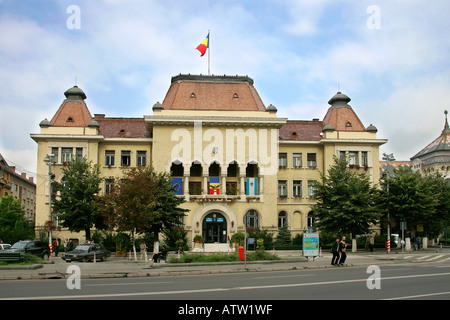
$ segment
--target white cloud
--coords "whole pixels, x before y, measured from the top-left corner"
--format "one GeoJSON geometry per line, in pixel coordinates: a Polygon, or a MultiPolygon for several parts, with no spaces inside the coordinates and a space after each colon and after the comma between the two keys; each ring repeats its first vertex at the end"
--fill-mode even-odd
{"type": "Polygon", "coordinates": [[[259,1],[256,8],[253,3],[236,1],[196,3],[172,0],[166,2],[143,0],[135,1],[105,0],[101,1],[78,1],[81,11],[81,30],[68,30],[65,25],[67,16],[63,2],[54,2],[56,17],[51,10],[52,2],[46,4],[50,14],[38,17],[28,12],[18,15],[3,13],[0,17],[0,90],[1,130],[0,150],[23,150],[31,153],[26,159],[32,158],[36,145],[29,137],[30,132],[39,132],[38,123],[44,118],[51,118],[64,98],[63,92],[75,84],[75,76],[88,97],[87,103],[92,113],[104,113],[108,116],[140,116],[151,113],[151,107],[157,101],[162,102],[169,86],[171,77],[180,73],[207,73],[207,56],[201,58],[195,48],[211,29],[211,72],[215,74],[238,74],[251,76],[265,104],[274,104],[278,109],[278,115],[294,119],[323,118],[328,107],[327,101],[339,88],[353,99],[351,104],[366,126],[372,123],[379,128],[379,136],[391,140],[384,148],[390,148],[402,158],[408,158],[436,137],[442,131],[444,102],[448,100],[450,39],[446,34],[450,24],[447,17],[450,7],[449,1],[434,1],[433,5],[423,0],[397,1],[379,0],[370,2],[326,0],[259,1]],[[370,30],[365,23],[369,16],[365,9],[372,4],[380,6],[381,29],[370,30]],[[406,121],[405,115],[418,115],[406,121]]]}

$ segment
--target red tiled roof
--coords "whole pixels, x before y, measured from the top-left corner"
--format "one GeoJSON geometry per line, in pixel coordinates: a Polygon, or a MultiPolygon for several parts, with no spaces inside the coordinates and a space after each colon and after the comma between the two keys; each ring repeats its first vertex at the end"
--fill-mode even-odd
{"type": "Polygon", "coordinates": [[[69,101],[65,100],[60,107],[50,122],[53,126],[68,127],[86,127],[92,119],[92,117],[84,101],[74,101],[76,100],[69,101]]]}
{"type": "Polygon", "coordinates": [[[340,131],[345,131],[362,132],[366,131],[362,123],[352,108],[335,108],[331,107],[328,111],[323,120],[323,124],[331,124],[335,130],[340,131]]]}
{"type": "Polygon", "coordinates": [[[63,92],[66,98],[61,105],[50,122],[53,126],[68,127],[86,127],[92,119],[92,117],[87,106],[85,102],[86,97],[85,93],[81,89],[75,86],[63,92]]]}
{"type": "Polygon", "coordinates": [[[322,132],[323,124],[319,121],[290,121],[288,120],[286,124],[279,130],[279,136],[280,140],[306,141],[317,141],[321,139],[320,133],[322,132]]]}
{"type": "Polygon", "coordinates": [[[95,120],[99,125],[99,134],[104,136],[106,138],[143,138],[148,137],[146,134],[147,130],[145,124],[144,118],[102,118],[100,119],[96,117],[95,120]]]}
{"type": "Polygon", "coordinates": [[[163,106],[165,110],[211,110],[234,111],[266,111],[265,107],[262,101],[253,85],[253,80],[247,77],[231,76],[207,76],[185,75],[181,75],[172,78],[172,83],[163,102],[163,106]]]}
{"type": "Polygon", "coordinates": [[[323,120],[324,125],[329,124],[333,126],[335,130],[340,131],[362,132],[367,131],[354,111],[348,103],[352,100],[347,96],[338,91],[328,102],[331,106],[328,110],[323,120]]]}

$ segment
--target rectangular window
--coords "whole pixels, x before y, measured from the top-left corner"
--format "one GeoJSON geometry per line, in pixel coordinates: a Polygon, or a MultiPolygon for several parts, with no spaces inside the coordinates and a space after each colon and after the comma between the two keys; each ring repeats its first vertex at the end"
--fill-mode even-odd
{"type": "Polygon", "coordinates": [[[105,179],[105,194],[107,194],[113,191],[114,185],[114,181],[115,183],[114,179],[105,179]]]}
{"type": "Polygon", "coordinates": [[[359,153],[356,151],[353,151],[349,152],[349,165],[359,165],[359,153]]]}
{"type": "Polygon", "coordinates": [[[293,167],[296,168],[302,167],[302,154],[300,153],[293,153],[293,167]]]}
{"type": "Polygon", "coordinates": [[[235,182],[226,182],[226,194],[229,195],[237,195],[238,193],[237,187],[237,183],[235,182]]]}
{"type": "Polygon", "coordinates": [[[361,151],[361,162],[362,166],[368,166],[368,153],[367,151],[363,151],[362,153],[361,151]]]}
{"type": "Polygon", "coordinates": [[[302,181],[300,180],[294,180],[293,183],[293,196],[294,198],[298,198],[302,197],[302,181]]]}
{"type": "Polygon", "coordinates": [[[189,182],[189,194],[192,195],[200,195],[202,193],[201,182],[189,182]]]}
{"type": "Polygon", "coordinates": [[[278,180],[278,196],[281,197],[287,197],[287,181],[285,180],[278,180]]]}
{"type": "Polygon", "coordinates": [[[106,150],[105,153],[105,165],[108,166],[115,166],[115,151],[113,150],[106,150]]]}
{"type": "Polygon", "coordinates": [[[307,156],[307,164],[308,168],[313,168],[317,167],[317,160],[316,153],[308,153],[307,156]]]}
{"type": "Polygon", "coordinates": [[[146,160],[147,152],[145,151],[137,151],[137,166],[146,166],[146,160]]]}
{"type": "Polygon", "coordinates": [[[287,153],[279,153],[279,168],[286,168],[287,166],[287,153]]]}
{"type": "Polygon", "coordinates": [[[57,163],[59,162],[59,156],[58,158],[59,152],[59,148],[55,147],[50,150],[52,150],[51,153],[53,154],[52,161],[52,162],[57,163]]]}
{"type": "Polygon", "coordinates": [[[76,152],[75,154],[76,158],[82,158],[83,156],[83,148],[76,148],[76,152]]]}
{"type": "Polygon", "coordinates": [[[316,181],[314,180],[308,180],[308,197],[313,197],[314,195],[314,185],[316,181]]]}
{"type": "Polygon", "coordinates": [[[61,159],[62,162],[68,162],[72,161],[73,152],[73,148],[62,148],[61,159]]]}
{"type": "Polygon", "coordinates": [[[127,150],[125,151],[121,151],[121,165],[122,167],[126,166],[130,166],[131,164],[131,151],[127,150]]]}

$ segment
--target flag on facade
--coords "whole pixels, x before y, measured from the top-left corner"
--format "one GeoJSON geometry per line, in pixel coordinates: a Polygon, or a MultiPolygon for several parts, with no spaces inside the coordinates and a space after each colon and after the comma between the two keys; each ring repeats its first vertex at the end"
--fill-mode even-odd
{"type": "Polygon", "coordinates": [[[209,194],[212,195],[219,195],[220,193],[220,184],[219,177],[210,177],[209,186],[209,194]]]}
{"type": "Polygon", "coordinates": [[[173,177],[172,180],[172,188],[174,188],[174,191],[176,195],[183,195],[183,185],[182,178],[173,177]]]}
{"type": "Polygon", "coordinates": [[[257,178],[247,178],[246,193],[246,195],[253,196],[258,194],[257,189],[257,178]]]}
{"type": "Polygon", "coordinates": [[[204,41],[199,45],[198,45],[196,49],[200,51],[201,54],[201,58],[204,55],[209,47],[209,31],[208,34],[204,41]]]}

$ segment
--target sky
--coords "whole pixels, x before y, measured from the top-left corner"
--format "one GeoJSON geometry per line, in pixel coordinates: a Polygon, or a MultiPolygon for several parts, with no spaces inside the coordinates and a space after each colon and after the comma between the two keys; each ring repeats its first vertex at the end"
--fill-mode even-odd
{"type": "Polygon", "coordinates": [[[444,0],[125,0],[0,0],[0,152],[10,165],[15,165],[19,172],[35,175],[37,164],[37,145],[29,135],[40,132],[39,123],[44,118],[51,119],[64,99],[64,92],[77,84],[87,95],[86,103],[92,114],[103,113],[108,117],[141,117],[152,114],[152,107],[157,101],[162,102],[170,85],[171,77],[180,74],[208,74],[208,54],[202,57],[196,49],[210,31],[210,61],[211,75],[247,75],[254,80],[254,85],[266,106],[272,104],[278,108],[277,116],[295,120],[323,119],[329,106],[328,101],[338,90],[352,98],[350,104],[366,127],[373,123],[378,129],[377,137],[389,141],[380,148],[380,155],[392,152],[397,160],[408,160],[440,135],[444,127],[444,110],[449,109],[450,99],[450,1],[444,0]]]}

